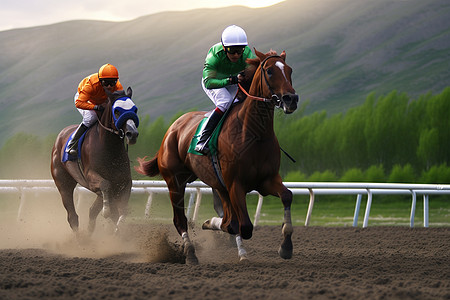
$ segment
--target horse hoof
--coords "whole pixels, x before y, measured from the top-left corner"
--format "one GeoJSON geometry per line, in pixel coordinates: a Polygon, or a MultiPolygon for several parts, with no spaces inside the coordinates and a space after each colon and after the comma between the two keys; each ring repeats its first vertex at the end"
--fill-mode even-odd
{"type": "Polygon", "coordinates": [[[244,256],[240,256],[239,259],[239,263],[243,263],[244,264],[249,263],[249,260],[247,256],[245,254],[244,256]]]}
{"type": "Polygon", "coordinates": [[[111,215],[110,209],[108,208],[103,208],[102,212],[102,216],[106,219],[110,217],[111,215]]]}
{"type": "Polygon", "coordinates": [[[193,256],[187,257],[186,258],[186,265],[197,265],[199,264],[198,259],[194,254],[193,256]]]}
{"type": "Polygon", "coordinates": [[[279,254],[281,258],[285,259],[289,259],[292,258],[293,248],[292,240],[290,235],[289,235],[287,236],[286,236],[278,251],[279,254]]]}
{"type": "Polygon", "coordinates": [[[212,221],[208,219],[208,220],[205,221],[202,225],[202,229],[205,230],[212,230],[211,222],[212,221]]]}
{"type": "Polygon", "coordinates": [[[288,250],[284,249],[280,246],[279,250],[278,251],[279,254],[281,258],[286,259],[291,259],[292,257],[293,250],[292,252],[292,250],[288,250]]]}
{"type": "Polygon", "coordinates": [[[185,246],[184,253],[185,259],[186,257],[185,263],[188,265],[197,265],[198,263],[198,258],[197,258],[195,253],[195,249],[193,245],[189,243],[187,243],[183,246],[185,246]]]}

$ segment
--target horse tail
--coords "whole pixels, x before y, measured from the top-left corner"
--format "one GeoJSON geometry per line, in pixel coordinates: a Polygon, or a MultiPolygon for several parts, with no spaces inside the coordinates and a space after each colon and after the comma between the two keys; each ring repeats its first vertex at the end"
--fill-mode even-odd
{"type": "Polygon", "coordinates": [[[160,174],[160,172],[157,161],[158,153],[150,160],[146,162],[147,156],[143,158],[137,158],[139,165],[140,166],[135,166],[134,168],[138,173],[149,176],[149,177],[153,177],[159,174],[160,174]]]}

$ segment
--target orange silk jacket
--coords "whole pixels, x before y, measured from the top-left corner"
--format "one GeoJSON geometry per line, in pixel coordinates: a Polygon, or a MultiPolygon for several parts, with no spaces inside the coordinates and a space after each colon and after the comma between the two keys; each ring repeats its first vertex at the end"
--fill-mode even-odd
{"type": "MultiPolygon", "coordinates": [[[[99,105],[104,103],[107,99],[107,96],[101,83],[98,77],[97,72],[83,79],[78,86],[78,90],[79,96],[75,103],[76,107],[81,109],[90,110],[94,109],[95,105],[99,105]]],[[[118,79],[113,91],[122,90],[124,89],[118,79]]]]}

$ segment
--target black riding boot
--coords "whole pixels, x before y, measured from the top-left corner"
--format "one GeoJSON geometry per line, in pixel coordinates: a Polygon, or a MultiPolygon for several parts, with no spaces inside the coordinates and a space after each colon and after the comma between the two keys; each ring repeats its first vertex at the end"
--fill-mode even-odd
{"type": "Polygon", "coordinates": [[[78,142],[81,137],[86,131],[88,128],[87,126],[82,123],[81,123],[76,130],[72,139],[69,143],[68,147],[67,148],[67,153],[68,153],[72,156],[77,156],[77,154],[78,142]]]}
{"type": "Polygon", "coordinates": [[[206,122],[206,124],[203,129],[200,137],[194,150],[201,153],[205,155],[209,153],[208,143],[212,133],[221,119],[223,115],[223,114],[219,113],[215,110],[214,110],[206,122]]]}

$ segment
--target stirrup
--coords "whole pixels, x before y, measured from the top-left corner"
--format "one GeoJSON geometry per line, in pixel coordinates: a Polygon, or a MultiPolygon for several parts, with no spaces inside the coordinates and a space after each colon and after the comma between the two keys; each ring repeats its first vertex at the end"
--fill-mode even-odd
{"type": "Polygon", "coordinates": [[[76,147],[74,148],[72,148],[68,149],[67,153],[72,156],[77,156],[78,152],[76,148],[78,148],[76,147]]]}
{"type": "Polygon", "coordinates": [[[209,154],[210,150],[207,145],[208,144],[203,144],[205,145],[195,145],[197,146],[193,149],[196,151],[205,155],[209,154]]]}

